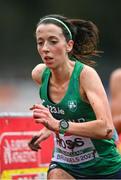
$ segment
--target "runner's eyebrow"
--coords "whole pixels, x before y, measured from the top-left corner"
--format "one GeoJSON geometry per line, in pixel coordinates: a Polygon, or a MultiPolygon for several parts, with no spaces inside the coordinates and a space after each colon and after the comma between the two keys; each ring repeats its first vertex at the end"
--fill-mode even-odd
{"type": "MultiPolygon", "coordinates": [[[[55,39],[53,40],[57,40],[59,39],[55,36],[49,36],[48,39],[50,40],[55,39]]],[[[39,37],[38,39],[37,37],[37,41],[42,40],[45,38],[39,37]]]]}

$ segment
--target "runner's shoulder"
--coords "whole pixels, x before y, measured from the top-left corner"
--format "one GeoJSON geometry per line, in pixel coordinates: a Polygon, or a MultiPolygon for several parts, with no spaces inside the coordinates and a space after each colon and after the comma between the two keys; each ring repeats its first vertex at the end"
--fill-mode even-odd
{"type": "Polygon", "coordinates": [[[42,75],[44,70],[45,70],[46,66],[46,65],[42,63],[37,65],[36,65],[32,71],[32,78],[37,84],[41,84],[42,75]]]}

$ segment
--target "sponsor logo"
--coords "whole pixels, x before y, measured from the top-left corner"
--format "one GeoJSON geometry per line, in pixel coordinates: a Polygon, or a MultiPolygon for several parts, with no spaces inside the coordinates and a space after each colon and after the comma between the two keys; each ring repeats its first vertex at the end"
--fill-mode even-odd
{"type": "Polygon", "coordinates": [[[51,113],[58,114],[63,114],[64,115],[65,114],[63,109],[58,108],[60,107],[56,107],[49,105],[47,105],[47,107],[50,111],[51,113]]]}

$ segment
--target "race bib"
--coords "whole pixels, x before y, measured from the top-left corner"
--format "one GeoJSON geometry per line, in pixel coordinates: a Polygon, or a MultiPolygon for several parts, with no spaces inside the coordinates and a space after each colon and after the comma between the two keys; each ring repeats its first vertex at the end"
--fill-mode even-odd
{"type": "Polygon", "coordinates": [[[97,152],[90,138],[88,138],[77,136],[69,135],[71,136],[64,136],[59,135],[59,136],[55,138],[55,148],[54,155],[52,160],[55,161],[65,163],[72,164],[76,164],[86,162],[91,160],[97,157],[99,157],[97,152]]]}

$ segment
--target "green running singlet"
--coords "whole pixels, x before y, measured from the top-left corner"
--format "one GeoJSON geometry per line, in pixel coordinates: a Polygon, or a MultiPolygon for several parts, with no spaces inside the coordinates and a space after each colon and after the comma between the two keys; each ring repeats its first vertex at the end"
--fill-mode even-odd
{"type": "MultiPolygon", "coordinates": [[[[66,134],[58,138],[55,133],[54,136],[55,136],[54,141],[55,145],[53,154],[52,161],[56,162],[63,168],[67,171],[71,171],[71,172],[86,176],[87,175],[106,175],[114,173],[121,169],[121,156],[118,151],[113,138],[109,140],[105,139],[94,139],[78,136],[66,134]]],[[[91,121],[96,119],[95,114],[92,108],[88,103],[84,102],[80,95],[79,86],[79,77],[84,65],[76,60],[74,69],[72,73],[68,88],[66,93],[62,100],[58,103],[54,103],[50,100],[48,90],[49,80],[51,73],[49,69],[50,68],[46,68],[43,73],[42,80],[42,84],[40,88],[40,96],[43,105],[49,109],[53,116],[55,118],[59,120],[62,119],[69,121],[78,123],[91,121]]]]}

